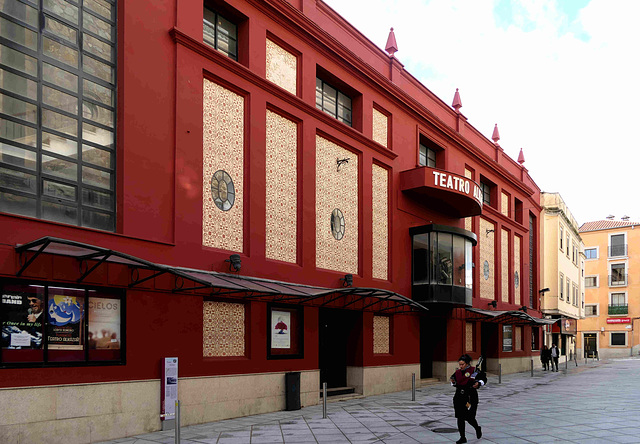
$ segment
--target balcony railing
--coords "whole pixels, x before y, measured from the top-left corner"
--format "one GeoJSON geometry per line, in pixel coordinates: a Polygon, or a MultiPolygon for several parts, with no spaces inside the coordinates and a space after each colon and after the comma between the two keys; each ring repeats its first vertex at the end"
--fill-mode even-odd
{"type": "Polygon", "coordinates": [[[627,284],[627,279],[628,275],[626,274],[618,274],[614,275],[609,275],[609,286],[626,286],[627,284]]]}
{"type": "Polygon", "coordinates": [[[623,244],[625,245],[619,245],[609,246],[608,249],[608,257],[614,257],[627,256],[627,244],[623,244]]]}
{"type": "Polygon", "coordinates": [[[611,315],[624,315],[628,314],[628,305],[609,305],[608,308],[608,314],[611,315]]]}

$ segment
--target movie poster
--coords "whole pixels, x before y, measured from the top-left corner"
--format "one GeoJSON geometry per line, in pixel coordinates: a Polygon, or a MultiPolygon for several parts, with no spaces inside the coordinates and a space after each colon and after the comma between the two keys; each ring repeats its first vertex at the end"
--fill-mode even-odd
{"type": "Polygon", "coordinates": [[[117,299],[90,297],[88,307],[89,322],[88,343],[90,349],[120,349],[121,345],[120,317],[121,309],[121,301],[117,299]]]}
{"type": "Polygon", "coordinates": [[[271,333],[271,348],[278,349],[289,349],[291,346],[290,328],[291,322],[290,323],[291,316],[290,312],[272,310],[271,315],[271,322],[272,326],[271,333]]]}
{"type": "Polygon", "coordinates": [[[48,320],[47,331],[48,349],[65,350],[82,350],[84,341],[82,332],[83,328],[84,311],[84,297],[79,297],[67,295],[58,295],[50,294],[48,305],[48,320]]]}
{"type": "Polygon", "coordinates": [[[15,349],[42,349],[44,315],[44,296],[40,294],[24,292],[2,292],[0,313],[2,314],[2,348],[15,349]]]}

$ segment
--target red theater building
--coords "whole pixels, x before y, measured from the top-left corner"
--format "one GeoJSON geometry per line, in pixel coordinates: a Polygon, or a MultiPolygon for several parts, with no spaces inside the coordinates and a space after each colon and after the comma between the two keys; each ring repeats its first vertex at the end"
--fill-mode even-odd
{"type": "Polygon", "coordinates": [[[101,441],[160,429],[161,387],[171,379],[160,369],[165,357],[178,358],[177,385],[184,425],[284,409],[286,373],[299,374],[300,405],[317,405],[321,383],[368,395],[409,389],[413,372],[420,378],[448,378],[462,352],[485,357],[488,371],[524,371],[539,343],[539,190],[524,167],[504,154],[497,142],[488,140],[462,116],[458,94],[451,108],[407,72],[393,54],[397,50],[392,33],[383,52],[320,0],[136,1],[94,0],[0,1],[0,266],[2,342],[0,353],[0,437],[8,442],[37,442],[56,435],[70,442],[101,441]]]}

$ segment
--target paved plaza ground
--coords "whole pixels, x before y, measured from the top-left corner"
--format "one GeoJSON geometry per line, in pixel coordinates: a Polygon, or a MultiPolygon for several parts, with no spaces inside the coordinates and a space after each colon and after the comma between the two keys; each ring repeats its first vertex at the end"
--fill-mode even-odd
{"type": "MultiPolygon", "coordinates": [[[[496,377],[490,377],[488,385],[479,391],[480,401],[477,418],[483,430],[483,438],[476,439],[473,429],[467,424],[467,438],[469,442],[514,444],[523,443],[640,443],[640,358],[628,358],[575,364],[570,362],[567,370],[563,362],[558,373],[535,370],[533,378],[529,372],[503,376],[501,385],[496,377]]],[[[328,417],[324,419],[321,405],[290,412],[278,412],[185,427],[181,431],[181,444],[306,443],[384,443],[393,444],[416,443],[451,443],[459,439],[452,407],[453,388],[448,384],[438,384],[416,390],[416,402],[411,401],[410,391],[328,403],[328,417]]],[[[174,443],[173,430],[111,441],[109,443],[141,444],[174,443]]]]}

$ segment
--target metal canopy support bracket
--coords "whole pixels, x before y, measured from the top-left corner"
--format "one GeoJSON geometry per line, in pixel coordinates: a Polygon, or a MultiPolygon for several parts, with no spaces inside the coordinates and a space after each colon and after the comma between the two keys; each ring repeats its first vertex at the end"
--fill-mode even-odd
{"type": "MultiPolygon", "coordinates": [[[[40,248],[34,254],[30,259],[26,260],[20,269],[15,275],[20,276],[28,267],[47,247],[52,242],[48,239],[45,239],[40,248]]],[[[16,251],[18,251],[21,258],[23,253],[26,256],[28,249],[36,245],[40,241],[35,241],[35,242],[28,244],[23,245],[19,247],[16,247],[16,251]]]]}

